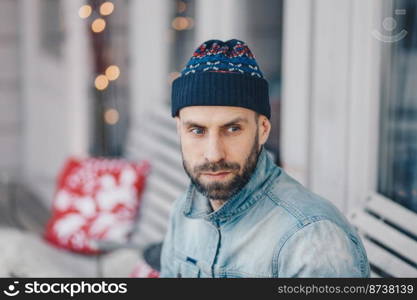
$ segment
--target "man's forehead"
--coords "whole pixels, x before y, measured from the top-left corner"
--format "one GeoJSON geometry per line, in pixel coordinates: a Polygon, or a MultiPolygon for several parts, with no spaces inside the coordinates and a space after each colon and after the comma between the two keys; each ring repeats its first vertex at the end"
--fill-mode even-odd
{"type": "Polygon", "coordinates": [[[225,106],[192,106],[181,109],[180,114],[181,121],[183,124],[198,123],[203,124],[222,125],[229,122],[233,121],[240,122],[248,122],[249,118],[255,113],[248,109],[239,107],[225,106]]]}

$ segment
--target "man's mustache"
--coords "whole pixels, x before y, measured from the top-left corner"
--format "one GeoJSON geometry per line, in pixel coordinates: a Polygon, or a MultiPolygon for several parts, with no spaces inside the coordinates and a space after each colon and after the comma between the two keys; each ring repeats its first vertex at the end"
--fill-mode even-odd
{"type": "Polygon", "coordinates": [[[194,170],[195,173],[204,172],[213,172],[226,171],[224,172],[231,171],[236,171],[240,170],[240,165],[237,163],[230,163],[223,161],[216,163],[208,163],[198,166],[195,167],[194,170]]]}

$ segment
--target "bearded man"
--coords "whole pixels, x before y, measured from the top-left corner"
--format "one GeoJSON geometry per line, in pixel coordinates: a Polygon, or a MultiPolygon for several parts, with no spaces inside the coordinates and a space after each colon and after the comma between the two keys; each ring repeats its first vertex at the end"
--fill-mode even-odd
{"type": "Polygon", "coordinates": [[[361,277],[369,277],[370,270],[365,249],[355,230],[336,207],[329,201],[311,192],[275,164],[264,147],[271,129],[268,84],[248,46],[244,42],[235,39],[227,41],[211,40],[199,46],[172,87],[172,115],[176,120],[184,168],[190,179],[190,184],[183,196],[176,200],[171,214],[167,233],[163,245],[161,259],[161,277],[361,277]]]}

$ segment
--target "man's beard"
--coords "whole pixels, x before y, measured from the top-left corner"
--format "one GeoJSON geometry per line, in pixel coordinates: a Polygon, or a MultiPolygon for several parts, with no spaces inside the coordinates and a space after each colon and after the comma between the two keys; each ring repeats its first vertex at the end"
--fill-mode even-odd
{"type": "Polygon", "coordinates": [[[250,179],[256,167],[260,150],[258,150],[259,146],[259,140],[258,131],[257,131],[251,151],[245,162],[242,174],[237,174],[231,179],[225,182],[221,182],[217,181],[208,183],[204,183],[195,175],[202,172],[235,171],[239,172],[241,166],[237,163],[228,163],[224,161],[221,161],[217,163],[207,163],[193,168],[193,172],[191,173],[183,154],[183,166],[188,176],[199,192],[210,199],[224,201],[229,199],[244,187],[250,179]]]}

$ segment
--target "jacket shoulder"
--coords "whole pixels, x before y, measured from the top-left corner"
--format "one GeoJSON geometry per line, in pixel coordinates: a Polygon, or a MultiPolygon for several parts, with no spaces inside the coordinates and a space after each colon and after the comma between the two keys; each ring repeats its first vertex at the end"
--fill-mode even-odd
{"type": "Polygon", "coordinates": [[[289,218],[292,218],[302,226],[304,226],[312,222],[323,219],[327,219],[343,227],[349,226],[348,222],[340,210],[330,201],[314,193],[305,187],[295,179],[289,175],[281,168],[281,173],[277,178],[267,193],[267,195],[274,204],[274,206],[284,209],[287,213],[289,218]]]}

